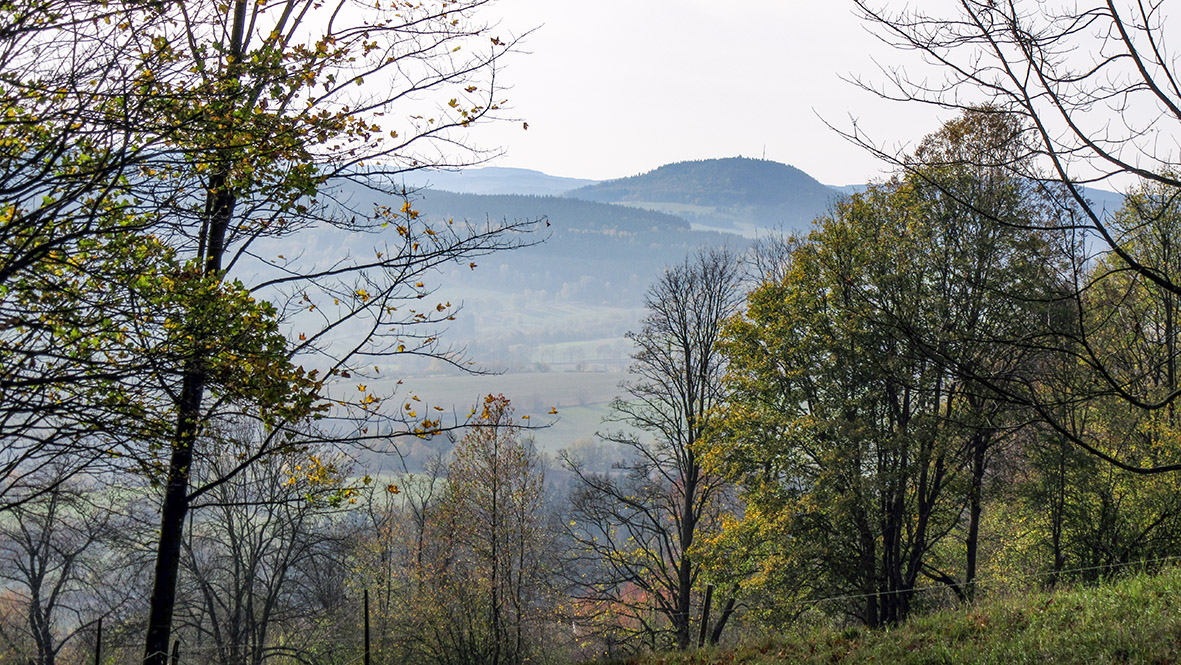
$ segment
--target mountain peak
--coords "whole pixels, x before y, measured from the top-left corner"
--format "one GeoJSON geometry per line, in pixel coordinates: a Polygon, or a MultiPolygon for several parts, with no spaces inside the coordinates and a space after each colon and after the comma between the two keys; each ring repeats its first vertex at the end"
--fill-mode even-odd
{"type": "Polygon", "coordinates": [[[712,228],[746,230],[759,227],[803,228],[816,216],[825,212],[836,192],[795,167],[775,161],[743,157],[732,157],[679,162],[662,166],[642,174],[585,186],[565,194],[570,197],[602,202],[627,204],[679,214],[699,225],[712,228]]]}

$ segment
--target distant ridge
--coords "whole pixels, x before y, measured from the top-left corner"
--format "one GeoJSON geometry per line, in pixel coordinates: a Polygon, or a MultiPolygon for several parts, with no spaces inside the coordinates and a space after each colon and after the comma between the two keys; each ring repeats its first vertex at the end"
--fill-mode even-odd
{"type": "Polygon", "coordinates": [[[682,162],[665,165],[644,174],[588,185],[566,193],[568,197],[607,203],[619,203],[657,210],[685,217],[696,226],[749,233],[764,228],[783,228],[789,230],[802,230],[817,216],[827,211],[831,202],[839,193],[795,167],[769,160],[736,157],[682,162]]]}
{"type": "MultiPolygon", "coordinates": [[[[688,222],[693,229],[735,233],[749,237],[765,234],[766,230],[807,232],[814,218],[828,213],[835,199],[865,190],[866,185],[826,186],[795,166],[764,159],[734,157],[670,163],[644,173],[605,181],[555,176],[525,168],[487,167],[453,171],[418,171],[405,175],[406,185],[418,189],[473,195],[555,196],[597,203],[615,204],[673,215],[688,222]]],[[[1112,212],[1120,207],[1123,197],[1117,193],[1086,187],[1086,194],[1099,208],[1112,212]]],[[[589,210],[564,207],[563,211],[583,218],[594,217],[589,210]]],[[[545,209],[563,208],[559,200],[546,202],[545,209]]],[[[625,219],[618,210],[605,216],[618,221],[625,219]]],[[[539,205],[516,202],[532,210],[539,205]]]]}
{"type": "Polygon", "coordinates": [[[536,170],[502,167],[484,167],[455,171],[420,171],[409,174],[405,177],[406,184],[412,187],[459,193],[489,195],[559,195],[574,189],[595,183],[594,180],[553,176],[536,170]]]}

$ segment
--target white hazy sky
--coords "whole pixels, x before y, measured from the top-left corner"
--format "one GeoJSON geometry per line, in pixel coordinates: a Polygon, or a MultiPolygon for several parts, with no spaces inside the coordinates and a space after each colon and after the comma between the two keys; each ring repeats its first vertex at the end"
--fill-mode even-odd
{"type": "Polygon", "coordinates": [[[493,164],[535,169],[556,175],[601,179],[628,176],[674,161],[740,155],[772,159],[797,166],[826,184],[860,183],[882,175],[883,165],[824,125],[850,128],[852,119],[875,140],[891,145],[911,143],[937,128],[938,116],[922,106],[885,102],[841,79],[853,75],[877,83],[885,80],[874,61],[892,65],[914,61],[882,45],[865,29],[848,1],[796,0],[502,0],[491,7],[505,35],[536,26],[503,73],[513,114],[530,124],[526,132],[519,122],[485,129],[480,144],[503,146],[507,153],[493,164]]]}

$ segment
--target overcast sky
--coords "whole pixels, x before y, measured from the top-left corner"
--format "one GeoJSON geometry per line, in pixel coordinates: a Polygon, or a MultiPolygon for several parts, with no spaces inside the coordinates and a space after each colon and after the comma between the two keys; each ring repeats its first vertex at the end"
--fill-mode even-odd
{"type": "Polygon", "coordinates": [[[894,65],[908,60],[879,43],[853,14],[851,3],[794,0],[500,0],[492,8],[506,34],[536,27],[503,73],[513,114],[529,123],[527,132],[519,122],[485,129],[481,144],[502,146],[507,153],[494,164],[535,169],[556,175],[601,179],[633,175],[673,161],[732,156],[765,157],[797,166],[826,184],[861,183],[881,175],[884,166],[825,126],[825,121],[846,129],[854,119],[874,139],[892,145],[915,141],[936,128],[938,117],[923,107],[884,102],[842,80],[853,75],[876,83],[885,80],[874,61],[894,65]]]}

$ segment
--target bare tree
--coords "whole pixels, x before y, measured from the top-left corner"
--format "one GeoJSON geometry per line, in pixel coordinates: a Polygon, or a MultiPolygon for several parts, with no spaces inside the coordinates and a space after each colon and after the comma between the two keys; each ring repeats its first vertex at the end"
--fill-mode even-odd
{"type": "MultiPolygon", "coordinates": [[[[318,579],[321,570],[344,566],[345,538],[334,515],[356,498],[356,491],[343,484],[348,470],[339,454],[310,448],[268,456],[209,492],[193,507],[194,517],[186,534],[182,563],[179,628],[210,655],[209,661],[225,665],[258,665],[276,656],[303,657],[314,644],[327,640],[318,619],[326,614],[339,614],[343,600],[338,594],[323,594],[323,585],[332,579],[318,579]]],[[[219,478],[237,461],[232,450],[202,456],[193,475],[200,481],[219,478]]],[[[234,428],[234,437],[259,436],[248,427],[234,428]]]]}
{"type": "Polygon", "coordinates": [[[117,542],[117,534],[127,523],[115,499],[105,493],[99,486],[75,479],[70,481],[49,481],[55,489],[12,508],[0,519],[0,579],[16,596],[17,614],[21,619],[20,625],[0,624],[0,639],[19,652],[24,644],[32,645],[33,652],[24,654],[28,661],[37,665],[54,665],[62,653],[100,617],[119,610],[131,597],[132,592],[118,580],[126,570],[117,542]]]}
{"type": "Polygon", "coordinates": [[[440,504],[446,488],[446,462],[441,455],[428,460],[421,472],[396,475],[390,482],[376,484],[365,493],[365,502],[359,514],[358,536],[351,555],[350,582],[371,592],[374,641],[375,662],[426,661],[431,650],[427,627],[431,612],[420,611],[442,601],[431,592],[429,570],[446,561],[446,549],[438,531],[440,504]]]}
{"type": "Polygon", "coordinates": [[[704,250],[665,272],[646,295],[647,315],[639,332],[628,335],[638,348],[630,371],[635,380],[622,386],[627,394],[613,403],[613,421],[629,428],[604,436],[626,449],[628,458],[614,473],[594,474],[570,457],[566,461],[580,483],[574,494],[569,535],[573,540],[575,598],[588,613],[603,611],[601,629],[643,639],[654,647],[668,640],[680,650],[689,647],[692,603],[702,566],[694,554],[693,545],[700,532],[713,530],[723,489],[719,479],[703,471],[698,445],[709,423],[711,410],[725,398],[720,391],[723,362],[716,346],[722,323],[737,311],[741,295],[742,268],[738,257],[727,250],[704,250]]]}

